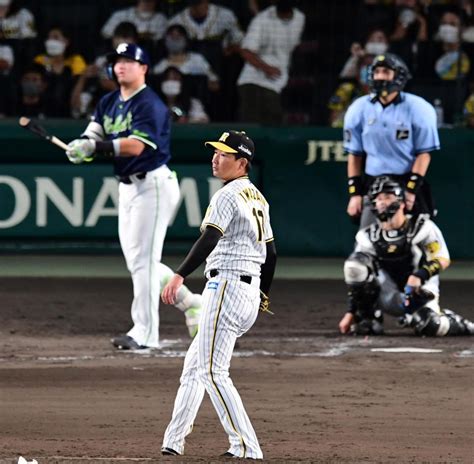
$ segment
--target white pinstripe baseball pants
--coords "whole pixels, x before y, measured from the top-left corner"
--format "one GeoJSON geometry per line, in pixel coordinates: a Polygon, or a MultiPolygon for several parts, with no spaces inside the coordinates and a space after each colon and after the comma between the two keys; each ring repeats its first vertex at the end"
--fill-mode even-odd
{"type": "Polygon", "coordinates": [[[262,459],[263,455],[256,435],[238,392],[229,376],[229,368],[236,339],[249,330],[257,318],[260,298],[259,291],[259,278],[253,278],[251,284],[240,281],[239,276],[220,273],[219,275],[209,280],[203,293],[203,307],[198,334],[193,341],[187,353],[170,423],[167,428],[164,436],[163,447],[171,448],[182,454],[184,450],[185,438],[191,431],[196,416],[206,390],[225,430],[229,437],[230,447],[228,451],[239,457],[262,459]]]}

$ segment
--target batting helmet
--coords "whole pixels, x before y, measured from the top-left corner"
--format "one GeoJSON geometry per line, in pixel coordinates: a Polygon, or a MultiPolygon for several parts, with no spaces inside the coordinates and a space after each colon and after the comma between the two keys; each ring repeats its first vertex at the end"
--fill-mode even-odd
{"type": "Polygon", "coordinates": [[[377,55],[374,59],[369,70],[369,77],[368,82],[371,93],[375,93],[377,95],[385,96],[393,92],[399,92],[403,90],[408,80],[412,77],[407,66],[401,58],[392,53],[385,53],[387,54],[377,55]],[[391,81],[385,80],[374,79],[374,70],[381,66],[394,70],[395,74],[394,78],[391,81]]]}
{"type": "Polygon", "coordinates": [[[124,43],[120,43],[117,47],[114,52],[107,54],[107,61],[108,63],[107,70],[109,77],[114,79],[115,77],[113,70],[113,66],[119,57],[123,57],[128,58],[148,66],[148,70],[150,69],[151,63],[150,59],[147,53],[144,49],[139,46],[135,44],[124,43]]]}
{"type": "Polygon", "coordinates": [[[404,193],[403,189],[398,182],[388,176],[380,176],[375,179],[370,188],[368,196],[371,202],[372,210],[380,221],[384,222],[393,217],[400,207],[401,203],[404,202],[404,193]],[[396,200],[387,207],[384,211],[380,212],[377,209],[375,205],[375,200],[380,193],[391,193],[396,196],[396,200]]]}

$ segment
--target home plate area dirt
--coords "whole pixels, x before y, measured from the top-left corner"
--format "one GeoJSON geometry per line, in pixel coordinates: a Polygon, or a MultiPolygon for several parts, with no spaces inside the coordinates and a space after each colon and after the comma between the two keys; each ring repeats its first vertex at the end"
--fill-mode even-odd
{"type": "MultiPolygon", "coordinates": [[[[474,376],[472,366],[474,351],[473,337],[417,338],[407,329],[401,329],[390,319],[386,320],[386,335],[379,337],[340,336],[337,331],[337,323],[344,311],[346,298],[344,283],[330,280],[304,281],[276,280],[271,295],[273,315],[261,314],[251,331],[239,340],[231,366],[231,376],[241,395],[260,441],[266,462],[363,463],[472,463],[473,395],[474,376]]],[[[138,354],[115,351],[109,339],[130,327],[131,284],[127,279],[33,278],[24,279],[6,278],[0,284],[0,330],[2,341],[0,356],[0,463],[17,463],[20,456],[43,463],[225,462],[226,458],[218,457],[228,449],[227,438],[209,400],[206,396],[187,441],[184,456],[165,458],[160,452],[162,437],[171,414],[184,356],[189,342],[182,312],[163,304],[160,309],[162,348],[138,354]]],[[[443,281],[441,303],[468,318],[474,319],[472,282],[467,281],[443,281]]],[[[194,279],[188,285],[199,292],[205,281],[194,279]]]]}

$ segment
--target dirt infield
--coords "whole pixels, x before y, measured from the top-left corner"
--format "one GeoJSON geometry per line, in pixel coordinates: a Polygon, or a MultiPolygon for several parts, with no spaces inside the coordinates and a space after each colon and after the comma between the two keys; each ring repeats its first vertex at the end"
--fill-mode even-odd
{"type": "MultiPolygon", "coordinates": [[[[474,405],[473,338],[419,339],[388,320],[385,337],[342,337],[336,333],[337,322],[344,310],[345,290],[342,281],[290,281],[278,280],[271,295],[276,316],[261,315],[252,330],[240,340],[232,364],[232,377],[242,396],[268,462],[365,463],[471,463],[473,456],[474,405]],[[404,348],[433,349],[433,353],[407,353],[375,351],[380,348],[404,348]]],[[[19,455],[44,463],[111,462],[225,462],[219,455],[227,450],[227,440],[209,400],[205,398],[186,448],[186,457],[165,459],[160,454],[161,440],[170,415],[188,340],[182,313],[171,307],[163,306],[160,312],[163,349],[139,355],[113,351],[109,338],[129,328],[131,285],[128,279],[7,279],[0,282],[0,332],[2,343],[0,359],[0,463],[16,463],[19,455]]],[[[442,303],[469,318],[474,318],[472,281],[452,282],[442,284],[442,303]]],[[[190,287],[200,290],[204,281],[190,280],[190,287]]]]}

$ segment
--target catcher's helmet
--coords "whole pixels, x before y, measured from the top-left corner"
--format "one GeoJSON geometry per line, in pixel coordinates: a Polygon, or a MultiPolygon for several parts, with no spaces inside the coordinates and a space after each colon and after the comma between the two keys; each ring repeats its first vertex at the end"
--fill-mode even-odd
{"type": "Polygon", "coordinates": [[[371,202],[371,209],[380,221],[385,222],[394,216],[400,207],[402,202],[404,202],[404,191],[400,184],[396,181],[388,176],[380,176],[375,179],[369,190],[369,198],[371,202]],[[376,209],[375,200],[380,193],[391,193],[396,196],[396,200],[387,207],[384,211],[380,212],[376,209]]]}
{"type": "Polygon", "coordinates": [[[115,63],[119,57],[123,57],[128,58],[146,65],[148,66],[147,73],[150,68],[151,64],[150,58],[145,50],[139,46],[135,44],[124,43],[120,43],[117,47],[114,52],[107,54],[107,72],[110,78],[115,79],[115,75],[113,71],[113,67],[115,63]]]}
{"type": "Polygon", "coordinates": [[[377,55],[374,59],[369,70],[369,77],[368,82],[371,93],[375,93],[377,95],[385,96],[395,91],[398,92],[402,91],[408,80],[412,77],[407,66],[401,58],[392,53],[385,53],[387,54],[377,55]],[[375,67],[383,66],[393,70],[395,73],[394,79],[389,81],[385,80],[374,80],[374,73],[375,67]]]}

